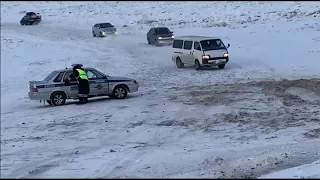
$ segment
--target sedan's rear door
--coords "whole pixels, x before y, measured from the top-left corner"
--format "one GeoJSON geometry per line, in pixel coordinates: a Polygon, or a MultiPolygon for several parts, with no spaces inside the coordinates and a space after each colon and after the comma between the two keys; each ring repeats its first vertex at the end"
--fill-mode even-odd
{"type": "Polygon", "coordinates": [[[78,85],[77,81],[70,81],[68,85],[65,85],[65,83],[70,75],[72,74],[72,71],[67,71],[66,73],[65,71],[63,78],[62,85],[61,85],[63,90],[67,93],[68,93],[69,97],[73,98],[78,97],[78,85]]]}

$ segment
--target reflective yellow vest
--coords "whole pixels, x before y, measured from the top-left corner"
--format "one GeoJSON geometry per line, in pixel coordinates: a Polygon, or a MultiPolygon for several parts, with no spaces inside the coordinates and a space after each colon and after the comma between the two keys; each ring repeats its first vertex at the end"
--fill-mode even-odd
{"type": "Polygon", "coordinates": [[[78,80],[79,78],[82,79],[88,80],[88,77],[86,71],[79,69],[75,69],[78,71],[79,75],[78,80]]]}

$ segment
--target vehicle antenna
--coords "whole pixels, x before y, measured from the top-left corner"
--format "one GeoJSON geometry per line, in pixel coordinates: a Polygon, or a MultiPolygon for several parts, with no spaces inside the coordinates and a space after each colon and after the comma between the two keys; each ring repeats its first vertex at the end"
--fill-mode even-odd
{"type": "Polygon", "coordinates": [[[66,58],[65,61],[65,69],[68,69],[67,62],[66,58]]]}

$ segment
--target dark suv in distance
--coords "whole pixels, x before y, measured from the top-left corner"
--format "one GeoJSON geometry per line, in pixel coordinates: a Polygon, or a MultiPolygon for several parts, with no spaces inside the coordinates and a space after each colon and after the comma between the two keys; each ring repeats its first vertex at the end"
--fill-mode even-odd
{"type": "Polygon", "coordinates": [[[171,31],[166,27],[154,27],[156,28],[151,28],[147,34],[147,40],[148,44],[154,44],[158,46],[161,44],[169,44],[171,45],[173,41],[174,37],[173,32],[171,31]]]}

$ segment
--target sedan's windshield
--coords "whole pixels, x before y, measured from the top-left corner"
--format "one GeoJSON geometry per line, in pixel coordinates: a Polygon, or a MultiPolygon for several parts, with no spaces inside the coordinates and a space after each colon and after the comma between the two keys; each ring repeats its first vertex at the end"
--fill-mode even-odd
{"type": "Polygon", "coordinates": [[[171,34],[171,33],[168,28],[159,28],[155,30],[155,33],[158,34],[171,34]]]}
{"type": "Polygon", "coordinates": [[[200,41],[203,51],[213,50],[226,49],[226,48],[223,42],[219,39],[210,39],[212,40],[208,40],[200,41]]]}
{"type": "Polygon", "coordinates": [[[102,23],[104,24],[100,24],[100,28],[104,28],[115,27],[109,23],[102,23]]]}

